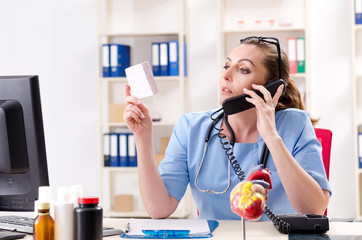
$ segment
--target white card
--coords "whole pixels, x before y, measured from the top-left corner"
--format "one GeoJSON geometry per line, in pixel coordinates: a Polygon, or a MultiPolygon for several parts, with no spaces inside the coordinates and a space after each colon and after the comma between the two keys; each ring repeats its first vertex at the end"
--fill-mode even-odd
{"type": "Polygon", "coordinates": [[[131,95],[140,98],[148,97],[154,95],[158,93],[158,90],[156,82],[153,75],[152,70],[148,62],[147,61],[140,64],[135,65],[125,69],[126,76],[131,89],[131,95]]]}

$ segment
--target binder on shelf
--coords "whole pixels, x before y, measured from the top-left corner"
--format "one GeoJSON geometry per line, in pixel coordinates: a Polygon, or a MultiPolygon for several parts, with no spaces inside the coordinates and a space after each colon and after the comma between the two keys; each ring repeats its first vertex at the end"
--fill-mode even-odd
{"type": "Polygon", "coordinates": [[[296,41],[297,56],[297,72],[300,73],[305,73],[305,41],[304,37],[298,37],[296,41]]]}
{"type": "Polygon", "coordinates": [[[127,155],[128,149],[128,141],[127,134],[123,133],[119,133],[121,134],[118,134],[119,146],[119,166],[123,167],[127,167],[128,165],[128,153],[127,155]]]}
{"type": "Polygon", "coordinates": [[[362,24],[362,0],[355,0],[355,23],[358,24],[362,24]]]}
{"type": "Polygon", "coordinates": [[[126,45],[116,44],[110,44],[110,59],[111,71],[110,76],[113,77],[125,77],[125,69],[129,67],[130,65],[130,46],[126,45]]]}
{"type": "Polygon", "coordinates": [[[104,133],[103,136],[103,152],[104,166],[110,166],[110,134],[108,133],[104,133]]]}
{"type": "Polygon", "coordinates": [[[169,48],[169,57],[168,55],[169,64],[168,62],[169,68],[169,75],[172,76],[178,76],[179,74],[179,52],[178,41],[170,41],[168,42],[169,48]]]}
{"type": "Polygon", "coordinates": [[[187,77],[187,45],[185,41],[184,46],[184,76],[187,77]]]}
{"type": "Polygon", "coordinates": [[[102,62],[101,60],[102,66],[102,76],[105,77],[110,77],[111,68],[110,67],[110,48],[109,44],[102,44],[101,49],[102,49],[101,53],[102,57],[102,62]]]}
{"type": "Polygon", "coordinates": [[[160,43],[160,76],[167,76],[169,75],[168,58],[168,44],[167,42],[164,42],[160,43]]]}
{"type": "MultiPolygon", "coordinates": [[[[179,54],[179,42],[175,40],[165,42],[155,42],[151,44],[151,48],[152,58],[151,62],[153,74],[155,76],[179,76],[180,72],[179,70],[180,64],[179,59],[180,61],[179,54]]],[[[184,76],[187,76],[187,58],[186,53],[187,51],[186,47],[186,43],[184,43],[184,76]]]]}
{"type": "Polygon", "coordinates": [[[153,73],[154,76],[160,76],[160,44],[156,42],[151,44],[151,53],[152,61],[151,61],[153,73]]]}
{"type": "Polygon", "coordinates": [[[114,133],[110,133],[110,166],[112,167],[116,167],[120,164],[117,163],[119,162],[118,159],[119,159],[118,154],[119,150],[118,145],[119,147],[118,140],[118,135],[114,133]]]}
{"type": "Polygon", "coordinates": [[[358,128],[358,154],[359,168],[362,169],[362,125],[359,125],[358,128]]]}
{"type": "Polygon", "coordinates": [[[129,162],[128,166],[133,167],[137,166],[136,145],[135,147],[134,135],[131,133],[129,134],[128,135],[128,160],[129,158],[128,164],[129,162]]]}
{"type": "Polygon", "coordinates": [[[294,37],[290,37],[288,38],[287,39],[287,52],[289,60],[290,66],[290,74],[294,74],[298,72],[297,69],[297,57],[296,59],[297,52],[296,48],[297,48],[296,42],[296,38],[294,37]]]}

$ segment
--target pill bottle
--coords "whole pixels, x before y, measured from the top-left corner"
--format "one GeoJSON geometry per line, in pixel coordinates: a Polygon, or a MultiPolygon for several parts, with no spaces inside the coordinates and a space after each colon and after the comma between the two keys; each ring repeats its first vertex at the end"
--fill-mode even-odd
{"type": "Polygon", "coordinates": [[[79,197],[78,200],[78,206],[74,210],[74,240],[102,240],[102,224],[103,212],[102,208],[98,205],[99,201],[99,197],[79,197]]]}
{"type": "Polygon", "coordinates": [[[51,206],[50,207],[50,213],[53,218],[52,195],[52,188],[49,186],[41,186],[39,187],[38,188],[38,200],[34,201],[34,217],[35,219],[38,214],[38,202],[49,202],[51,206]]]}
{"type": "Polygon", "coordinates": [[[37,204],[38,214],[34,221],[33,228],[33,239],[36,240],[54,240],[54,222],[51,216],[49,211],[50,209],[50,203],[48,202],[38,202],[37,204]]]}
{"type": "Polygon", "coordinates": [[[73,221],[74,219],[73,215],[74,207],[74,203],[70,199],[70,191],[69,187],[59,187],[57,193],[57,200],[54,204],[54,212],[55,234],[55,240],[73,240],[74,236],[74,225],[73,221]]]}

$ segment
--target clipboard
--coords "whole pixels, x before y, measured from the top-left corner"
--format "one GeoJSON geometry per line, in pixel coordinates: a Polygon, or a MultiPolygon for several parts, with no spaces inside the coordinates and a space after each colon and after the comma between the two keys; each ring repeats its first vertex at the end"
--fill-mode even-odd
{"type": "MultiPolygon", "coordinates": [[[[219,225],[218,221],[214,220],[205,220],[209,228],[207,232],[192,232],[192,229],[148,229],[142,230],[143,235],[133,235],[127,234],[131,231],[129,229],[133,227],[128,223],[125,232],[121,236],[121,238],[134,239],[189,239],[206,238],[210,238],[213,236],[212,233],[219,225]]],[[[187,221],[187,219],[180,219],[178,223],[182,224],[181,220],[182,221],[187,221]]],[[[177,222],[177,219],[172,219],[171,221],[177,222]]],[[[152,222],[154,220],[150,219],[148,220],[152,222]]],[[[196,221],[190,219],[188,221],[196,221]]]]}

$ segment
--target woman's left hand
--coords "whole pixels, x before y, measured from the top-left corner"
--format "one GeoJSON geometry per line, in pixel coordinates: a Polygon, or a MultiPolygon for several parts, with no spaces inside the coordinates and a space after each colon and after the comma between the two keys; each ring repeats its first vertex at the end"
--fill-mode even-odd
{"type": "Polygon", "coordinates": [[[264,86],[260,85],[252,84],[253,90],[259,90],[263,95],[264,99],[258,95],[253,91],[248,89],[244,89],[244,93],[250,96],[245,99],[254,105],[256,109],[257,117],[257,128],[263,139],[266,141],[274,136],[278,134],[276,129],[275,122],[275,108],[281,95],[283,91],[283,85],[279,86],[273,98],[270,93],[264,86]]]}

